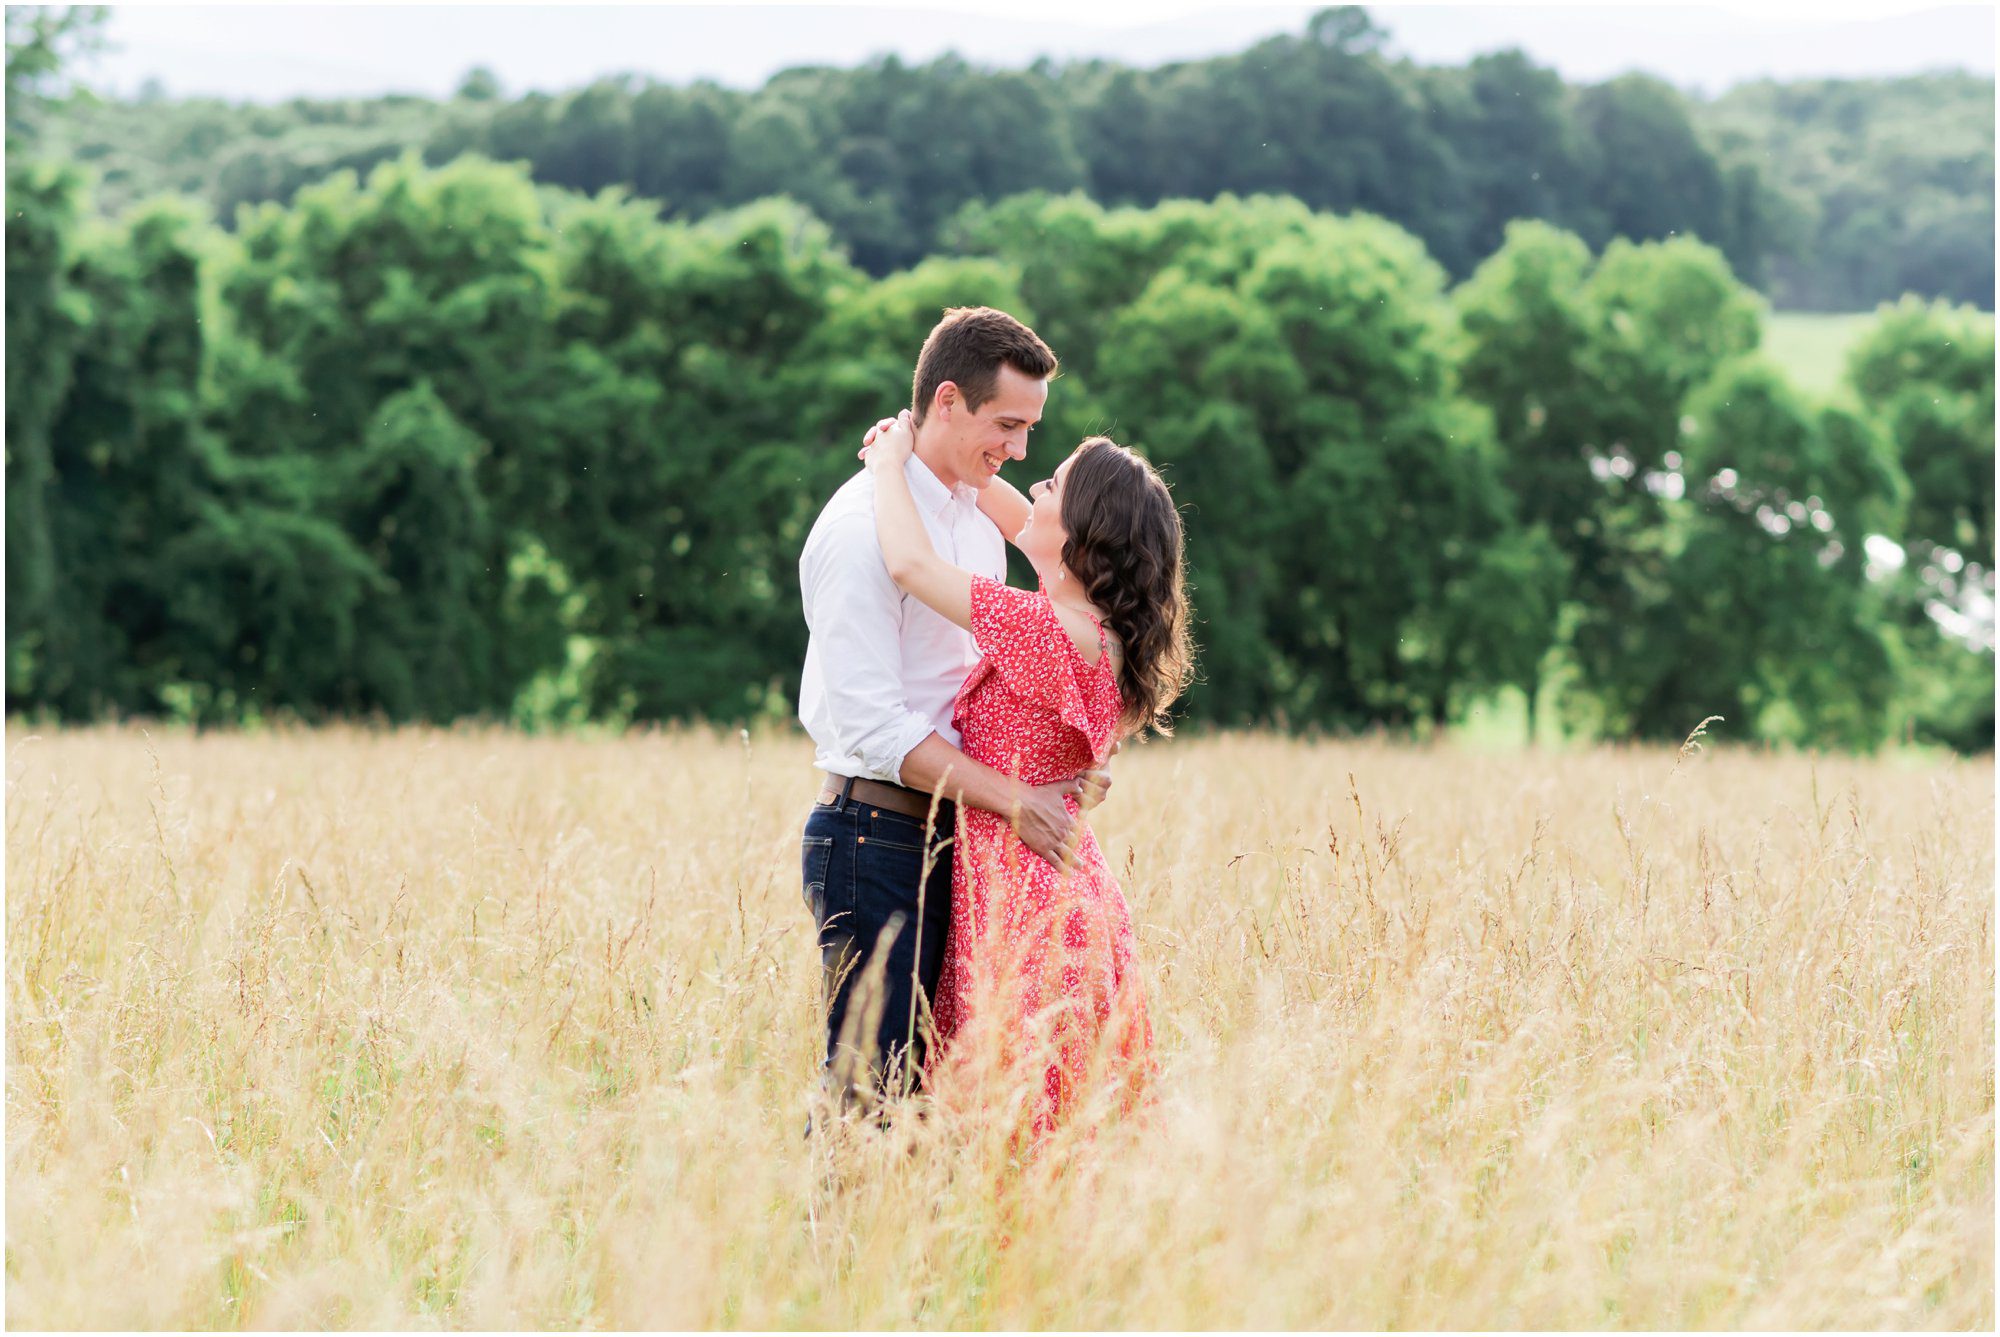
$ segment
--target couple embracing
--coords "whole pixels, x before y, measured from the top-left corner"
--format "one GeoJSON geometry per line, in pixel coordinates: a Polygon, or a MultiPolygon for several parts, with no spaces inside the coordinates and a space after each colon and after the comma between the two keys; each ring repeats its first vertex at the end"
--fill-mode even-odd
{"type": "Polygon", "coordinates": [[[1137,454],[1101,436],[1083,441],[1025,494],[997,476],[1007,460],[1023,461],[1058,365],[1047,345],[1017,319],[987,307],[949,310],[925,341],[915,370],[912,408],[866,434],[863,470],[837,491],[816,521],[800,557],[801,591],[809,635],[799,706],[824,781],[802,837],[803,883],[823,954],[826,1088],[843,1104],[874,1108],[883,1096],[935,1082],[943,1068],[975,1052],[997,1059],[1026,1098],[1025,1120],[1043,1134],[1107,1082],[1128,1099],[1150,1072],[1151,1032],[1127,906],[1084,815],[1109,789],[1108,760],[1124,739],[1164,721],[1190,674],[1181,520],[1163,479],[1137,454]],[[1031,562],[1041,586],[1034,593],[1005,584],[1008,541],[1031,562]]]}

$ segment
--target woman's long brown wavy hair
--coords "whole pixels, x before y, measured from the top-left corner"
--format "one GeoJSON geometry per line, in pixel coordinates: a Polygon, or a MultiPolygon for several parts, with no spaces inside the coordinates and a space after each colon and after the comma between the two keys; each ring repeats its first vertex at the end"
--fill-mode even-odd
{"type": "Polygon", "coordinates": [[[1065,478],[1060,510],[1067,537],[1061,559],[1123,646],[1119,683],[1124,709],[1120,725],[1133,734],[1150,727],[1171,733],[1168,709],[1187,687],[1193,672],[1184,571],[1184,534],[1180,516],[1167,485],[1154,468],[1133,451],[1105,437],[1091,437],[1079,446],[1065,478]]]}

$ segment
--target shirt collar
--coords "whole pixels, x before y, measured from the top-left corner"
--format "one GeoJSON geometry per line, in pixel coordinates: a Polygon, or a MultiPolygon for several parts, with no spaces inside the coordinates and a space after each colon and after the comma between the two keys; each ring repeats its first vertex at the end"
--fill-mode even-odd
{"type": "Polygon", "coordinates": [[[905,472],[911,488],[913,499],[920,511],[939,517],[946,515],[955,505],[961,508],[977,506],[977,491],[962,483],[949,488],[919,459],[913,455],[905,461],[905,472]]]}

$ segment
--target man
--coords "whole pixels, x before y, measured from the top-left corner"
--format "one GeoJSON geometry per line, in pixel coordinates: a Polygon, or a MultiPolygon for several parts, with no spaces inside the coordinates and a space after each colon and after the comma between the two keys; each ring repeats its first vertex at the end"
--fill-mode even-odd
{"type": "MultiPolygon", "coordinates": [[[[907,1090],[925,1059],[923,1031],[944,955],[952,883],[950,846],[958,801],[1010,816],[1025,845],[1052,862],[1064,863],[1074,823],[1062,801],[1070,793],[1100,798],[1109,778],[1101,773],[1032,787],[965,757],[950,719],[953,698],[979,655],[969,634],[899,590],[888,574],[876,535],[872,478],[864,469],[837,491],[817,519],[800,556],[802,601],[810,634],[798,707],[825,779],[805,829],[802,850],[804,894],[820,933],[827,1030],[823,1077],[842,1103],[872,1105],[882,1093],[907,1090]]],[[[1012,317],[989,307],[948,310],[923,344],[914,377],[915,455],[905,466],[927,530],[939,553],[958,566],[997,579],[1005,578],[1005,544],[997,528],[977,508],[978,497],[1006,461],[1025,459],[1027,435],[1041,417],[1057,359],[1039,337],[1012,317]]]]}

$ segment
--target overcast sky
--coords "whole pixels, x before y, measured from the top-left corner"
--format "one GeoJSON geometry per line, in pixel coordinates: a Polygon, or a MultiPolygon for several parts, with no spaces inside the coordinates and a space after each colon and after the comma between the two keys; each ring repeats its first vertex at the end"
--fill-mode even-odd
{"type": "MultiPolygon", "coordinates": [[[[1317,5],[1214,4],[1109,0],[957,0],[924,8],[856,6],[130,5],[114,7],[104,30],[109,49],[79,64],[78,74],[104,91],[129,95],[151,77],[171,92],[256,100],[401,92],[445,96],[475,64],[493,68],[508,91],[571,89],[607,72],[635,71],[672,82],[706,78],[753,88],[778,69],[810,63],[849,65],[891,50],[917,62],[953,50],[983,65],[1021,66],[1044,54],[1061,58],[1107,57],[1142,66],[1239,50],[1265,35],[1300,32],[1317,5]]],[[[1994,6],[1897,4],[1871,0],[1824,0],[1810,7],[1762,1],[1728,6],[1372,5],[1369,11],[1392,35],[1390,49],[1428,64],[1458,64],[1477,53],[1515,45],[1579,83],[1639,68],[1708,93],[1749,78],[1890,75],[1942,68],[1994,72],[1994,6]]]]}

